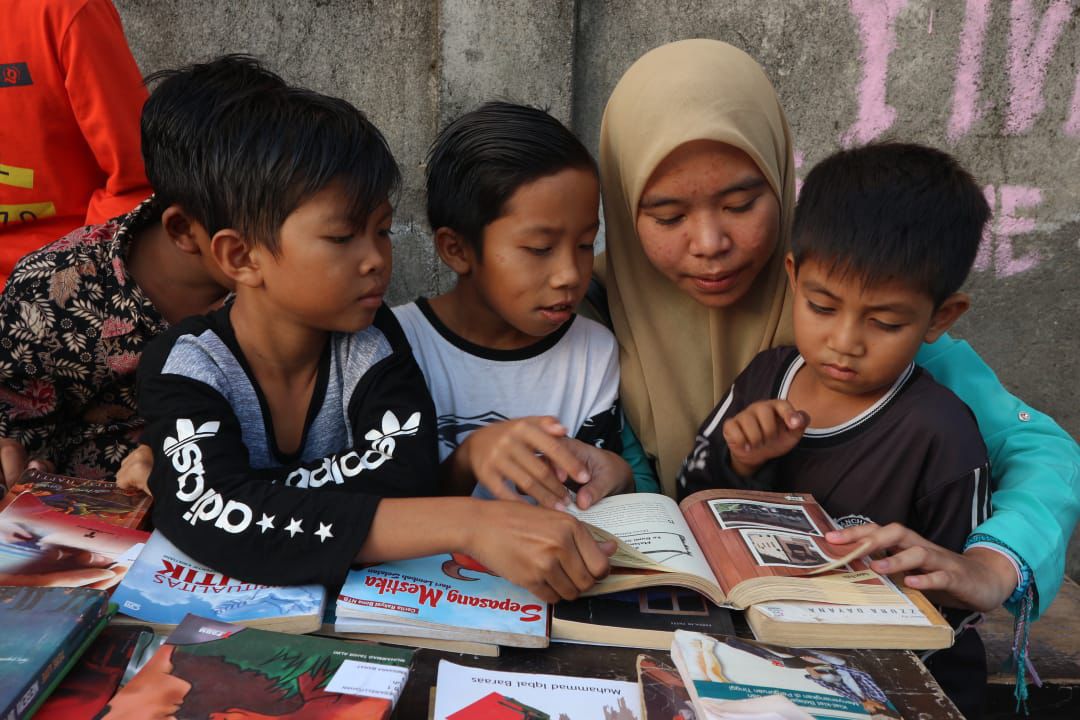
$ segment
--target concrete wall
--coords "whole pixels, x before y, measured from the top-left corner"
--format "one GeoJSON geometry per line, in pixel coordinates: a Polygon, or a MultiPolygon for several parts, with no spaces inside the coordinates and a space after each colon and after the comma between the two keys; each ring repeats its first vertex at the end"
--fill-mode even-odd
{"type": "Polygon", "coordinates": [[[746,50],[764,64],[789,112],[803,172],[839,146],[882,138],[913,140],[941,146],[958,155],[984,185],[996,215],[968,285],[976,304],[955,332],[971,341],[1011,390],[1055,416],[1075,437],[1080,431],[1077,384],[1080,379],[1080,298],[1075,277],[1080,265],[1080,42],[1078,0],[852,0],[845,2],[774,0],[427,0],[116,0],[139,66],[146,72],[231,51],[254,53],[290,80],[345,97],[365,110],[386,134],[405,172],[405,188],[398,204],[394,301],[443,290],[450,280],[430,248],[423,214],[423,158],[435,131],[466,108],[486,99],[503,98],[543,105],[566,122],[595,150],[603,106],[622,72],[642,53],[669,40],[701,36],[723,39],[746,50]]]}

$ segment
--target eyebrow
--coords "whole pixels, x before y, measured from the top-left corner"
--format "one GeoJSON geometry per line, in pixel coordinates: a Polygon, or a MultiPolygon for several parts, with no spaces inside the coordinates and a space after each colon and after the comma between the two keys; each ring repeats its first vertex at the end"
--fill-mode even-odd
{"type": "MultiPolygon", "coordinates": [[[[914,310],[907,305],[902,303],[898,304],[892,304],[886,303],[884,304],[869,306],[865,309],[872,312],[877,312],[888,311],[902,314],[906,313],[909,314],[914,310]]],[[[812,281],[806,282],[806,290],[809,292],[814,292],[822,294],[835,301],[840,302],[840,298],[826,288],[812,281]]]]}
{"type": "MultiPolygon", "coordinates": [[[[755,190],[767,184],[763,177],[758,176],[743,179],[721,190],[713,195],[711,199],[717,200],[731,194],[755,190]]],[[[686,202],[680,198],[661,196],[644,197],[639,204],[639,210],[653,209],[668,205],[678,204],[686,202]]]]}
{"type": "MultiPolygon", "coordinates": [[[[539,234],[549,236],[561,236],[565,233],[564,229],[552,226],[538,225],[534,225],[521,230],[518,235],[530,235],[539,234]]],[[[592,231],[594,232],[599,230],[599,219],[580,231],[582,233],[592,231]]]]}

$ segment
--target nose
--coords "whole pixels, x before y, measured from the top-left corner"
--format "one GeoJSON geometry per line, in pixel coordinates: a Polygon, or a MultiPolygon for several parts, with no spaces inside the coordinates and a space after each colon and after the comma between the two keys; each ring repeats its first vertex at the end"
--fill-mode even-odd
{"type": "Polygon", "coordinates": [[[688,251],[693,255],[699,257],[713,257],[724,254],[730,250],[733,244],[722,219],[712,212],[700,212],[688,226],[689,238],[688,251]]]}
{"type": "Polygon", "coordinates": [[[830,349],[839,354],[856,357],[863,355],[865,351],[865,347],[862,334],[862,324],[859,318],[853,317],[839,317],[833,325],[828,338],[828,344],[830,349]]]}
{"type": "Polygon", "coordinates": [[[575,254],[575,248],[571,247],[567,252],[559,253],[556,259],[556,265],[552,270],[550,277],[550,283],[553,288],[563,289],[567,288],[572,289],[578,287],[583,279],[583,274],[578,262],[578,258],[575,254]]]}
{"type": "Polygon", "coordinates": [[[358,243],[359,256],[358,261],[358,267],[361,275],[366,275],[383,272],[389,268],[392,259],[390,244],[375,240],[370,242],[358,243]]]}

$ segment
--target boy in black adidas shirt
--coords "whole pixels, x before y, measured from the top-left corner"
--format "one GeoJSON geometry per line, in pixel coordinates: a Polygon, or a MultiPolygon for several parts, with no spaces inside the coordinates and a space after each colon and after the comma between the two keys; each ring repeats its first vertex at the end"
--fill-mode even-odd
{"type": "MultiPolygon", "coordinates": [[[[974,260],[989,209],[975,180],[945,153],[915,145],[883,144],[839,152],[817,165],[806,178],[795,214],[791,252],[785,258],[793,295],[794,347],[763,351],[736,380],[727,397],[706,420],[678,478],[680,496],[713,486],[809,492],[844,526],[868,522],[904,524],[937,545],[961,553],[966,538],[989,512],[988,455],[968,406],[912,362],[921,343],[936,341],[969,306],[968,296],[958,292],[974,260]]],[[[969,611],[946,608],[946,617],[960,630],[954,647],[931,655],[926,664],[967,718],[980,716],[986,680],[985,652],[975,630],[962,627],[973,618],[969,611]]]]}
{"type": "MultiPolygon", "coordinates": [[[[148,424],[143,439],[155,455],[148,488],[154,494],[154,525],[185,553],[225,574],[254,582],[284,584],[341,582],[351,562],[393,560],[447,552],[465,552],[499,574],[549,600],[575,597],[607,572],[611,546],[596,543],[582,524],[566,514],[515,502],[433,497],[438,476],[433,403],[397,322],[381,303],[390,278],[391,193],[399,181],[398,169],[380,133],[348,102],[285,86],[242,99],[242,108],[222,102],[208,108],[206,156],[179,159],[182,182],[176,198],[207,230],[212,258],[235,286],[235,301],[216,313],[183,321],[148,347],[139,368],[139,407],[148,424]]],[[[182,72],[164,82],[184,80],[182,72]]]]}

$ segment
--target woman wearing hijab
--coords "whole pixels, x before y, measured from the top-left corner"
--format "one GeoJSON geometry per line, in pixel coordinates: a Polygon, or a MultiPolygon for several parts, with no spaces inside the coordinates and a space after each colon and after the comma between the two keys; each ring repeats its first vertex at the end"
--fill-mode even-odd
{"type": "MultiPolygon", "coordinates": [[[[621,398],[629,422],[657,470],[663,492],[675,496],[675,478],[701,422],[725,394],[736,376],[760,350],[792,343],[790,295],[782,268],[793,218],[795,177],[791,133],[770,81],[756,62],[742,51],[716,40],[676,41],[645,54],[624,74],[608,101],[601,130],[600,159],[606,226],[606,254],[597,264],[597,279],[605,288],[611,323],[620,345],[621,398]]],[[[1037,617],[1057,593],[1063,575],[1065,548],[1080,513],[1080,454],[1074,441],[1049,418],[1010,395],[966,343],[946,337],[921,349],[917,361],[973,409],[988,449],[994,476],[993,515],[970,536],[964,556],[949,553],[900,526],[852,528],[836,537],[850,542],[869,536],[876,548],[900,551],[874,565],[881,572],[918,571],[905,581],[913,587],[947,593],[958,605],[986,611],[1004,601],[1020,618],[1037,617]]]]}

